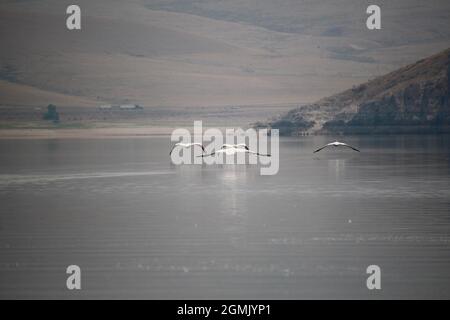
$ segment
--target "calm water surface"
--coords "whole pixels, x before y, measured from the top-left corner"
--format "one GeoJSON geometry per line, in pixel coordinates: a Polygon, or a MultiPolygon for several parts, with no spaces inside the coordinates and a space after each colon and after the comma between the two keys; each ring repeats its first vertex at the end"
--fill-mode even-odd
{"type": "Polygon", "coordinates": [[[169,160],[170,140],[166,137],[138,138],[134,139],[0,140],[0,298],[138,298],[161,299],[233,298],[258,299],[345,298],[450,298],[450,136],[381,136],[377,137],[345,137],[345,141],[360,148],[362,153],[333,148],[313,155],[314,148],[328,142],[329,137],[286,138],[280,140],[280,172],[274,176],[260,176],[258,166],[173,166],[169,160]],[[82,290],[74,292],[66,289],[66,267],[73,263],[82,268],[82,290]],[[372,264],[380,265],[382,272],[382,291],[369,291],[366,287],[366,267],[372,264]]]}

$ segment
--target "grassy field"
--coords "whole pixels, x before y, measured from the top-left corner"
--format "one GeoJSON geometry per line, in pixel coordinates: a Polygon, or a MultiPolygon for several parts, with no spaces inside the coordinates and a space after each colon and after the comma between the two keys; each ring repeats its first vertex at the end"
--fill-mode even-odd
{"type": "Polygon", "coordinates": [[[120,110],[116,109],[104,110],[97,108],[67,107],[56,107],[60,117],[60,122],[55,123],[51,121],[43,120],[43,115],[47,109],[32,107],[0,107],[0,138],[17,137],[38,137],[49,136],[54,137],[60,135],[64,137],[81,136],[86,137],[99,135],[124,135],[128,136],[162,134],[170,134],[174,128],[192,128],[194,121],[201,120],[204,127],[230,128],[248,128],[251,124],[260,120],[274,117],[285,112],[296,105],[282,105],[233,106],[223,107],[173,107],[145,108],[138,110],[120,110]]]}
{"type": "Polygon", "coordinates": [[[106,103],[137,103],[148,107],[171,106],[205,106],[283,104],[315,101],[449,47],[450,33],[450,2],[442,0],[425,2],[418,0],[378,1],[383,9],[383,29],[371,33],[365,26],[367,1],[353,0],[329,1],[275,1],[269,0],[250,1],[130,0],[125,2],[105,0],[78,0],[84,16],[81,32],[68,32],[63,21],[67,3],[59,0],[36,1],[4,1],[0,3],[0,104],[35,106],[53,103],[59,106],[96,106],[106,103]]]}

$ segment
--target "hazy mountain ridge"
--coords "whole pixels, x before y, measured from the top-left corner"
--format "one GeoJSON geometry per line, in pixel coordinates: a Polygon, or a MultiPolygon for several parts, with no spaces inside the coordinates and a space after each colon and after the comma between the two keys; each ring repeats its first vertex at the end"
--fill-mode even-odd
{"type": "Polygon", "coordinates": [[[450,46],[450,1],[432,0],[426,3],[418,0],[379,1],[383,11],[382,30],[370,31],[365,26],[367,1],[353,0],[332,1],[260,0],[256,1],[132,0],[127,1],[101,0],[78,0],[82,13],[82,31],[68,31],[65,27],[66,7],[73,2],[66,0],[42,0],[38,1],[0,1],[0,106],[45,106],[51,103],[68,106],[93,106],[105,104],[136,103],[148,107],[171,106],[288,105],[312,102],[399,67],[450,46]]]}
{"type": "Polygon", "coordinates": [[[322,99],[315,103],[302,106],[292,110],[269,123],[272,128],[280,128],[282,134],[297,134],[305,131],[327,133],[370,133],[435,132],[447,131],[450,126],[449,88],[450,68],[450,48],[440,53],[407,66],[338,94],[322,99]]]}
{"type": "Polygon", "coordinates": [[[276,32],[331,37],[363,37],[389,45],[396,45],[440,38],[447,38],[450,34],[450,30],[445,29],[449,15],[450,3],[437,0],[430,0],[425,3],[420,0],[398,0],[394,2],[387,0],[378,0],[376,4],[382,8],[383,14],[383,29],[376,33],[371,32],[365,28],[366,8],[374,2],[367,0],[320,0],[285,0],[281,1],[265,0],[252,1],[232,0],[223,1],[219,0],[143,0],[146,6],[151,9],[185,13],[207,17],[219,20],[243,23],[262,27],[276,32]],[[431,14],[440,8],[440,13],[435,13],[433,21],[428,20],[424,13],[431,14]],[[427,25],[420,32],[414,31],[417,23],[427,25]],[[398,32],[392,32],[395,28],[398,32]]]}

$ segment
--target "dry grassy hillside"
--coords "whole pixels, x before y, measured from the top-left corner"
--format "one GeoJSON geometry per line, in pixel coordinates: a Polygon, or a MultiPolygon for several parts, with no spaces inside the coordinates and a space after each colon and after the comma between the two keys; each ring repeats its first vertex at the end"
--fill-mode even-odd
{"type": "Polygon", "coordinates": [[[73,106],[89,106],[106,103],[136,103],[146,106],[207,106],[297,103],[310,102],[365,81],[443,49],[449,46],[450,4],[446,1],[431,1],[403,0],[394,2],[381,1],[383,9],[383,27],[381,31],[370,32],[365,27],[365,1],[354,0],[332,1],[237,1],[132,0],[128,1],[100,0],[93,1],[77,0],[82,9],[82,30],[69,32],[65,28],[65,8],[73,2],[64,0],[20,1],[5,0],[0,3],[0,81],[0,105],[46,105],[50,103],[73,106]]]}
{"type": "Polygon", "coordinates": [[[319,131],[356,133],[379,132],[415,132],[431,130],[439,130],[450,125],[450,108],[449,104],[450,84],[450,48],[440,53],[399,69],[388,74],[354,87],[341,93],[322,99],[315,103],[302,106],[288,112],[272,122],[271,126],[280,128],[285,134],[294,134],[299,131],[319,131]]]}

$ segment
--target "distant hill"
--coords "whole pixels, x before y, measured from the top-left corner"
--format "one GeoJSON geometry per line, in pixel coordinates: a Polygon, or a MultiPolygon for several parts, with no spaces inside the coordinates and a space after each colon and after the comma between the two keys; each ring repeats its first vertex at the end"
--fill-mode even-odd
{"type": "Polygon", "coordinates": [[[419,61],[335,95],[322,99],[315,103],[304,105],[290,111],[274,120],[270,121],[268,125],[273,128],[279,128],[281,134],[294,135],[303,132],[338,133],[410,133],[433,132],[450,132],[450,108],[449,103],[450,81],[450,48],[440,53],[419,61]]]}
{"type": "Polygon", "coordinates": [[[51,103],[60,106],[98,106],[104,104],[137,104],[148,107],[175,106],[198,107],[220,106],[275,105],[285,106],[312,102],[383,74],[450,46],[450,1],[442,0],[376,0],[382,9],[382,29],[374,31],[366,28],[366,10],[371,1],[351,0],[278,0],[243,1],[239,0],[126,0],[76,0],[82,11],[82,30],[68,31],[65,24],[67,6],[74,3],[68,0],[1,0],[0,8],[0,106],[46,106],[51,103]]]}

